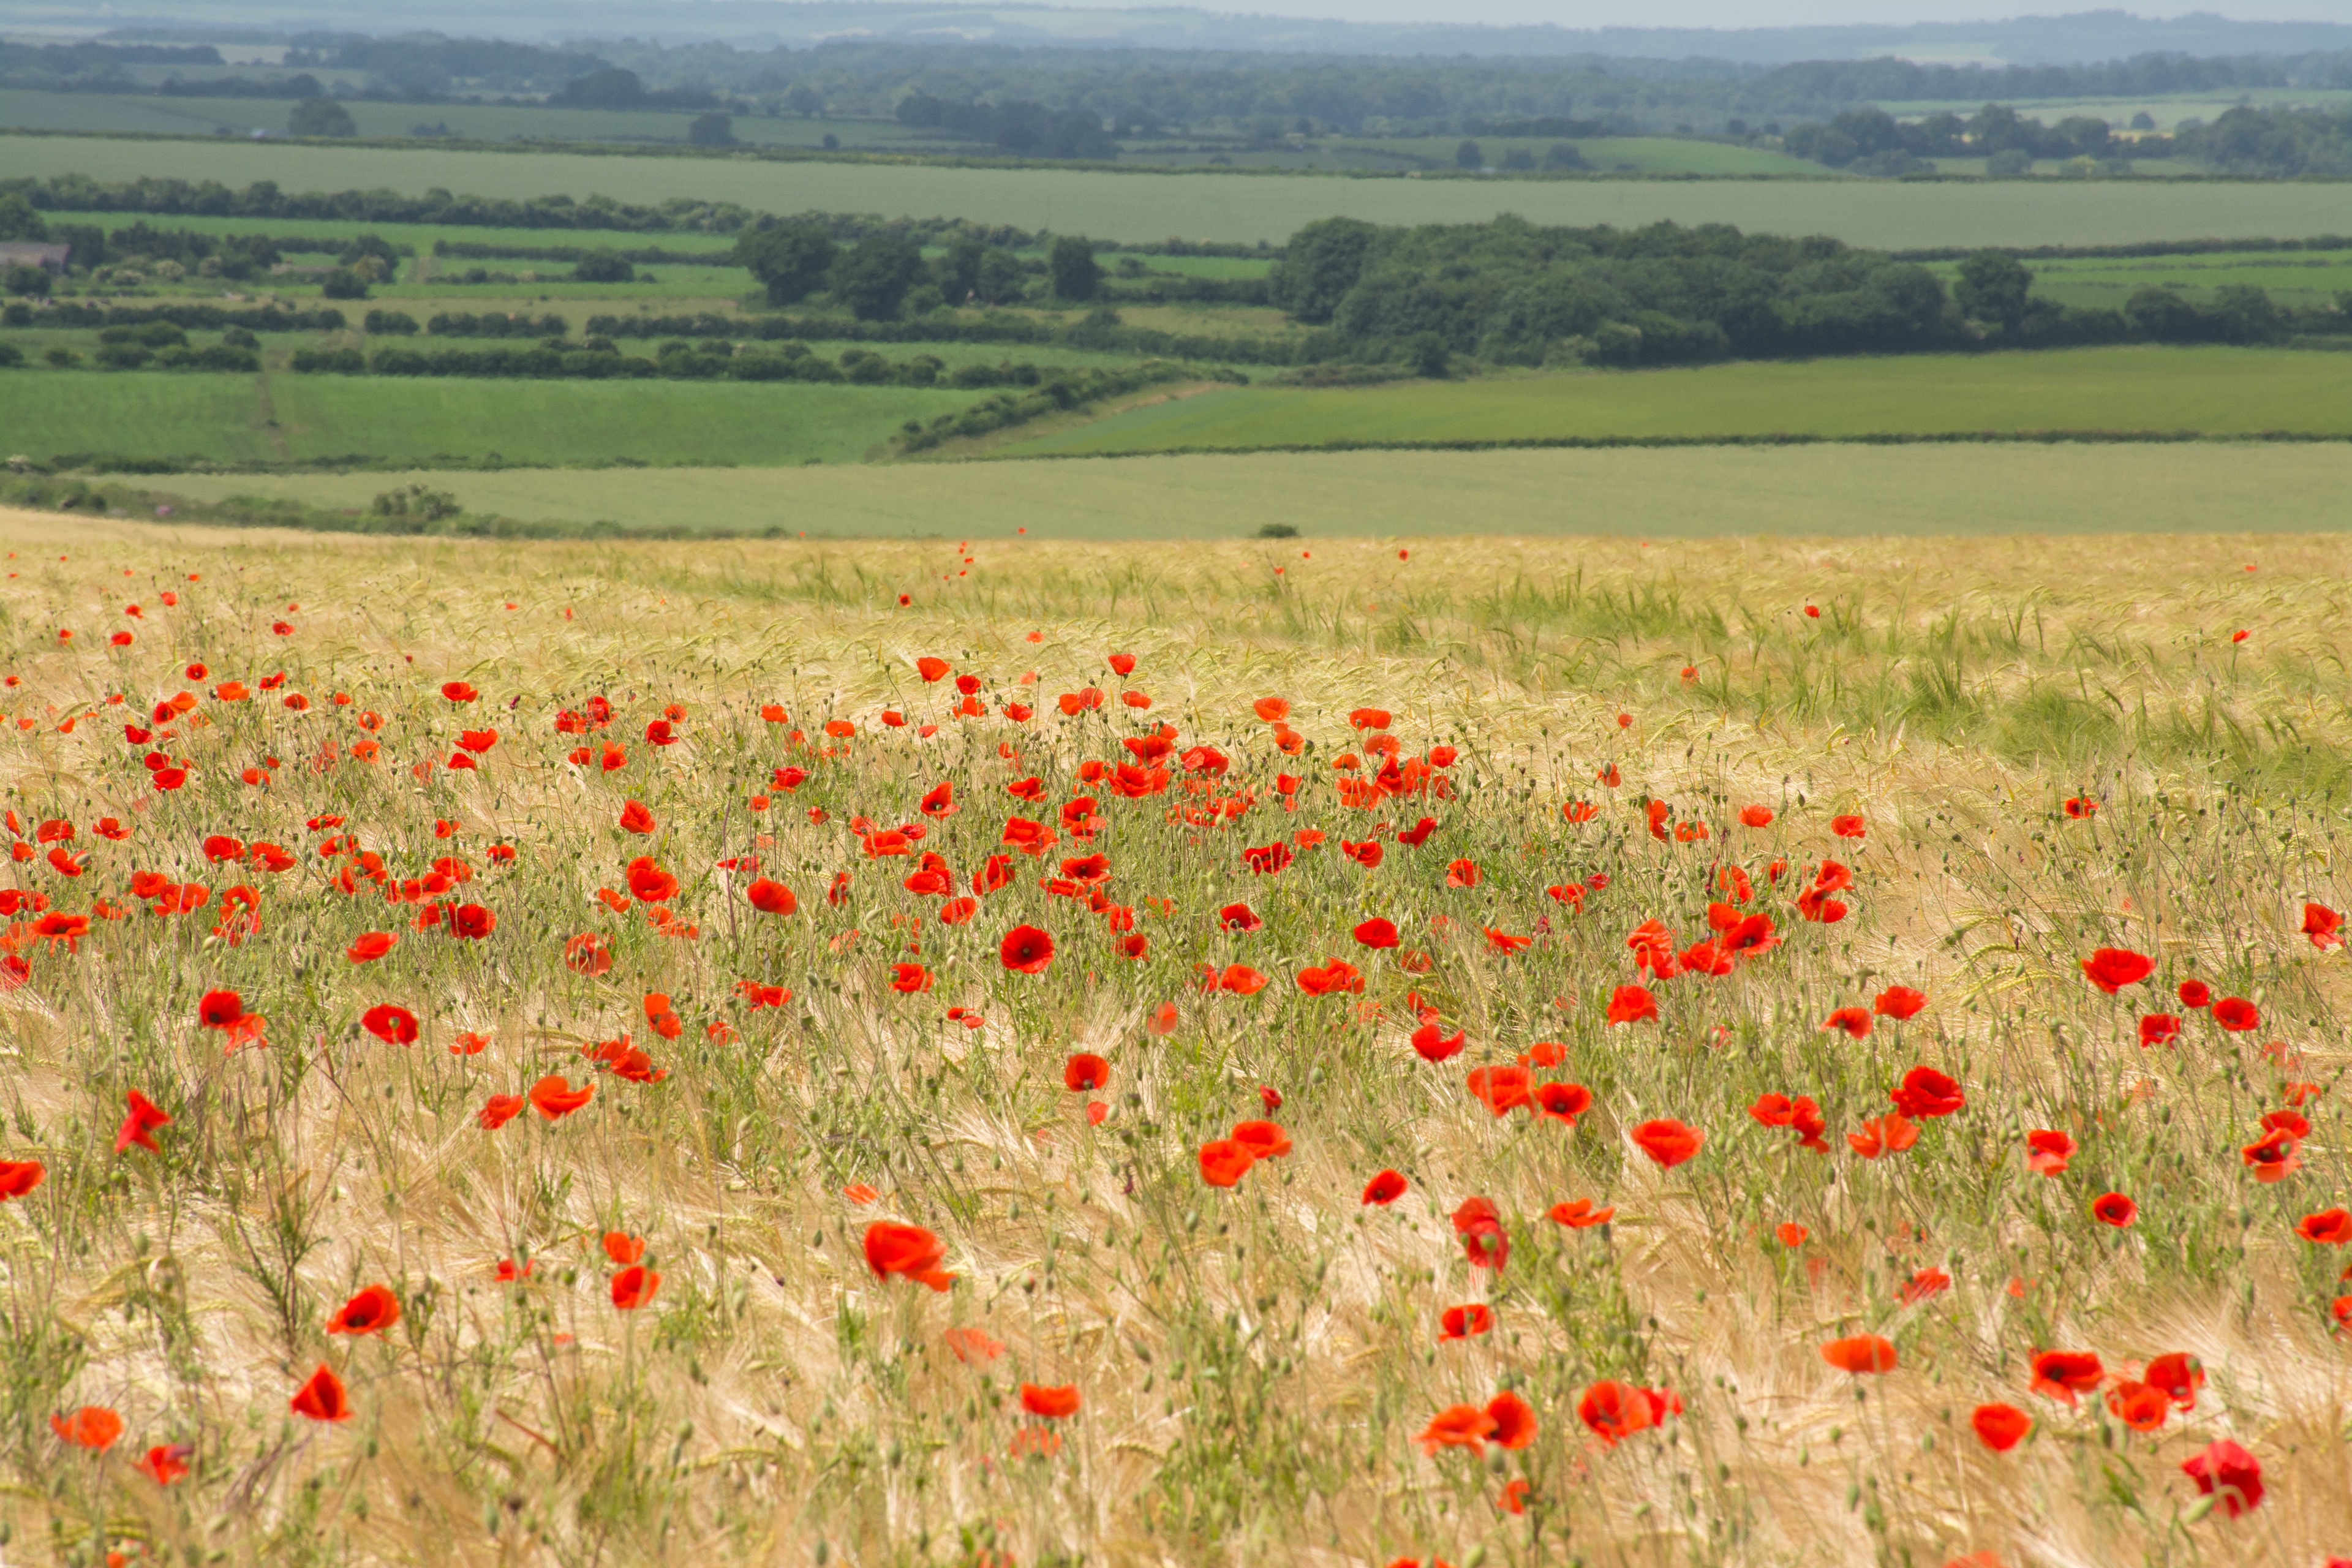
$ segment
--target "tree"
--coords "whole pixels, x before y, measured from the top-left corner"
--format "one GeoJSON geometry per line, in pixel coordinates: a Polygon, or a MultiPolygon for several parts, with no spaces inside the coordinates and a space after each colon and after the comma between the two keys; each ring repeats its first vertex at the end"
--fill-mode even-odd
{"type": "Polygon", "coordinates": [[[1101,275],[1090,242],[1077,236],[1057,237],[1049,253],[1049,270],[1055,295],[1069,301],[1092,300],[1097,292],[1101,275]]]}
{"type": "Polygon", "coordinates": [[[1309,223],[1293,236],[1269,277],[1269,301],[1303,322],[1319,325],[1329,321],[1339,302],[1358,282],[1365,270],[1381,231],[1369,223],[1350,218],[1328,218],[1309,223]]]}
{"type": "Polygon", "coordinates": [[[10,192],[0,195],[0,241],[40,241],[47,237],[46,226],[38,214],[21,195],[10,192]]]}
{"type": "Polygon", "coordinates": [[[808,221],[791,221],[740,236],[732,257],[736,264],[747,268],[765,289],[769,304],[781,307],[794,304],[823,286],[839,254],[834,240],[824,229],[808,221]]]}
{"type": "Polygon", "coordinates": [[[633,71],[609,67],[579,76],[545,100],[549,104],[562,107],[614,109],[637,106],[647,97],[641,79],[633,71]]]}
{"type": "Polygon", "coordinates": [[[943,304],[950,308],[959,307],[977,292],[986,248],[980,241],[967,237],[951,242],[944,254],[932,264],[943,304]]]}
{"type": "Polygon", "coordinates": [[[352,137],[358,134],[356,124],[346,107],[331,99],[321,95],[299,100],[289,113],[289,129],[290,134],[301,137],[352,137]]]}
{"type": "Polygon", "coordinates": [[[840,256],[833,267],[830,280],[833,292],[861,320],[887,320],[896,316],[905,297],[924,268],[919,247],[903,234],[883,233],[871,236],[840,256]]]}
{"type": "Polygon", "coordinates": [[[1458,146],[1455,153],[1455,163],[1465,170],[1476,170],[1484,167],[1484,157],[1477,142],[1473,140],[1465,140],[1458,146]]]}
{"type": "Polygon", "coordinates": [[[2014,331],[2026,312],[2032,279],[2031,271],[2014,258],[1998,250],[1986,249],[1974,254],[1962,260],[1954,296],[1964,313],[1971,319],[2001,326],[2006,331],[2014,331]]]}
{"type": "Polygon", "coordinates": [[[688,144],[704,147],[730,147],[738,144],[731,132],[731,116],[719,112],[707,112],[697,116],[690,123],[688,134],[688,144]]]}
{"type": "Polygon", "coordinates": [[[635,266],[618,252],[605,247],[597,247],[583,252],[575,264],[572,276],[575,281],[593,283],[630,282],[635,279],[635,266]]]}
{"type": "Polygon", "coordinates": [[[982,257],[974,290],[983,303],[996,305],[1017,301],[1025,291],[1022,265],[1014,253],[1002,247],[990,247],[982,257]]]}

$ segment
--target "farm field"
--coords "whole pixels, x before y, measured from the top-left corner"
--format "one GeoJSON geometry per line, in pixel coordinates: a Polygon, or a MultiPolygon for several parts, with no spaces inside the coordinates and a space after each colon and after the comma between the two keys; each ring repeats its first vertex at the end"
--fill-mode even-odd
{"type": "Polygon", "coordinates": [[[0,426],[10,451],[37,456],[95,452],[129,457],[228,462],[308,461],[351,456],[427,462],[440,456],[526,463],[783,464],[856,461],[908,419],[925,419],[971,405],[981,394],[896,386],[876,387],[778,383],[515,381],[138,371],[99,373],[14,371],[0,374],[0,426]]]}
{"type": "Polygon", "coordinates": [[[2027,353],[1738,363],[1685,369],[1528,374],[1444,382],[1411,381],[1353,388],[1255,387],[1223,389],[1144,406],[1003,447],[1003,455],[1026,456],[1351,443],[1513,441],[1569,438],[1902,434],[2059,430],[2192,431],[2221,436],[2271,431],[2352,435],[2352,355],[2255,349],[2135,346],[2027,353]]]}
{"type": "MultiPolygon", "coordinates": [[[[1814,1563],[2319,1563],[2352,1538],[2346,1282],[2347,874],[2336,848],[2352,752],[2339,688],[2346,542],[2298,533],[1975,540],[1804,537],[1660,550],[1633,538],[1333,540],[1273,574],[1265,543],[483,544],[250,535],[8,513],[1,596],[20,908],[6,954],[5,1524],[62,1561],[721,1563],[1223,1564],[1814,1563]]],[[[1055,484],[1096,465],[1000,467],[1055,484]]]]}
{"type": "Polygon", "coordinates": [[[2230,285],[2261,288],[2282,306],[2320,306],[2352,289],[2352,250],[2342,251],[2250,253],[2108,259],[2036,260],[2029,264],[2035,275],[2034,294],[2068,305],[2119,307],[2138,289],[2151,286],[2170,287],[2193,297],[2230,285]]]}
{"type": "Polygon", "coordinates": [[[1163,238],[1281,243],[1310,218],[1344,215],[1386,223],[1473,222],[1510,211],[1539,223],[1722,222],[1769,232],[1822,233],[1872,247],[2119,243],[2189,237],[2312,235],[2347,226],[2346,186],[2321,183],[2000,182],[1948,185],[1831,178],[1794,182],[1396,178],[1013,169],[531,152],[502,153],[62,137],[0,138],[0,159],[26,176],[79,173],[108,181],[148,176],[216,180],[236,186],[267,178],[291,191],[387,188],[418,195],[436,185],[466,194],[520,198],[557,192],[651,204],[677,195],[735,201],[765,212],[819,210],[956,217],[1135,241],[1163,238]]]}
{"type": "MultiPolygon", "coordinates": [[[[1809,536],[2232,532],[2352,530],[2352,444],[1967,447],[1963,446],[1225,454],[1036,463],[829,465],[819,468],[593,469],[163,476],[133,482],[205,502],[240,496],[290,498],[317,507],[362,509],[386,489],[415,482],[451,494],[467,510],[579,528],[606,520],[636,529],[755,534],[772,529],[815,537],[1076,540],[1239,540],[1275,520],[1302,531],[1302,547],[1361,536],[1570,535],[1674,540],[1741,534],[1809,536]]],[[[1292,547],[1269,540],[1263,559],[1280,565],[1292,547]]]]}

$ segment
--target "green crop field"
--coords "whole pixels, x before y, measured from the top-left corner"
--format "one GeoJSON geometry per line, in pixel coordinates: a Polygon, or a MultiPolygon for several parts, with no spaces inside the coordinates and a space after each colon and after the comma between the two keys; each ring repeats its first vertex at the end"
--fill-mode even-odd
{"type": "Polygon", "coordinates": [[[2352,436],[2352,355],[2254,349],[2133,346],[2021,353],[1739,363],[1688,369],[1538,374],[1452,382],[1409,381],[1360,388],[1252,387],[1220,390],[1141,407],[1006,447],[1006,455],[1085,454],[1370,442],[1509,441],[1587,437],[1731,437],[1790,433],[1827,436],[2074,429],[2188,431],[2222,435],[2283,430],[2352,436]]]}
{"type": "Polygon", "coordinates": [[[313,146],[268,142],[32,137],[0,140],[0,164],[23,176],[78,173],[110,181],[146,175],[242,184],[268,179],[292,192],[381,187],[421,195],[428,187],[520,199],[557,192],[642,203],[678,196],[735,201],[763,211],[826,210],[953,217],[1130,239],[1284,240],[1308,219],[1339,214],[1393,223],[1478,221],[1508,211],[1542,223],[1727,222],[1749,230],[1831,234],[1853,243],[1883,247],[2121,243],[2179,237],[2318,234],[2345,227],[2352,208],[2345,184],[2316,183],[2001,182],[1952,185],[1832,179],[1811,182],[1391,178],[1058,169],[1028,170],[698,157],[313,146]]]}
{"type": "Polygon", "coordinates": [[[0,373],[0,437],[10,454],[100,452],[154,458],[195,458],[227,463],[317,459],[352,455],[425,462],[439,455],[477,460],[493,454],[518,463],[787,464],[856,460],[909,419],[927,419],[969,405],[982,394],[912,388],[771,383],[431,380],[323,375],[245,375],[151,372],[58,372],[19,370],[0,373]]]}
{"type": "MultiPolygon", "coordinates": [[[[1234,539],[1277,520],[1317,538],[1476,533],[1683,537],[1744,532],[1838,535],[2334,530],[2352,526],[2352,446],[2190,446],[1870,447],[1198,455],[1078,462],[864,465],[819,468],[177,476],[137,482],[205,501],[238,495],[286,496],[322,507],[362,507],[382,489],[415,479],[451,491],[469,510],[577,525],[605,518],[635,527],[753,532],[774,527],[817,536],[1009,538],[1024,528],[1031,539],[1234,539]]],[[[1268,543],[1276,564],[1290,546],[1268,543]]]]}
{"type": "Polygon", "coordinates": [[[2261,288],[2282,306],[2321,307],[2352,288],[2352,250],[2313,253],[2236,253],[2183,257],[2041,261],[2032,262],[2035,294],[2072,306],[2121,306],[2136,289],[2152,286],[2168,287],[2194,295],[2233,284],[2261,288]]]}

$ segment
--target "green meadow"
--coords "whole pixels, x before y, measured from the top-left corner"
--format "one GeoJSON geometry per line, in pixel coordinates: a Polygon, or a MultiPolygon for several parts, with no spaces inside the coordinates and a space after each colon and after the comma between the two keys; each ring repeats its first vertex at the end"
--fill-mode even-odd
{"type": "Polygon", "coordinates": [[[1741,533],[1860,536],[2339,530],[2352,524],[2352,444],[2273,446],[2202,443],[2179,446],[1851,446],[1192,455],[1079,462],[854,465],[791,468],[585,469],[178,476],[131,482],[205,501],[242,495],[290,498],[321,508],[362,508],[382,490],[414,480],[452,492],[469,511],[579,527],[604,519],[642,530],[836,536],[1134,540],[1249,538],[1271,521],[1300,529],[1302,540],[1266,543],[1267,563],[1306,572],[1297,553],[1324,538],[1444,534],[1570,534],[1663,539],[1741,533]]]}
{"type": "Polygon", "coordinates": [[[2352,354],[2219,347],[2132,346],[2051,352],[1738,363],[1685,369],[1525,374],[1458,381],[1405,381],[1359,388],[1238,387],[1162,401],[1003,447],[1006,457],[1364,444],[1538,441],[1579,438],[1746,437],[1787,434],[1829,437],[2066,430],[2150,431],[2237,435],[2273,431],[2352,436],[2352,354]]]}
{"type": "Polygon", "coordinates": [[[950,217],[1135,240],[1167,238],[1281,242],[1311,218],[1346,215],[1387,223],[1471,222],[1511,211],[1540,223],[1638,225],[1660,221],[1723,222],[1766,232],[1829,234],[1855,244],[1884,247],[2113,243],[2224,236],[2305,236],[2346,227],[2343,185],[2298,182],[2018,181],[1946,184],[1862,180],[1643,180],[1307,175],[1130,170],[967,168],[934,164],[766,160],[747,156],[330,146],[204,139],[177,141],[47,136],[0,138],[0,164],[23,176],[80,173],[106,181],[156,176],[244,184],[268,179],[292,192],[383,188],[419,195],[436,185],[463,194],[520,199],[556,193],[648,204],[677,196],[734,201],[765,212],[819,210],[950,217]]]}
{"type": "Polygon", "coordinates": [[[94,452],[155,459],[191,458],[226,464],[315,461],[352,456],[422,463],[442,458],[537,464],[789,464],[856,461],[910,419],[928,419],[970,404],[983,394],[906,387],[767,383],[436,380],[328,375],[16,370],[0,374],[0,443],[33,458],[94,452]]]}

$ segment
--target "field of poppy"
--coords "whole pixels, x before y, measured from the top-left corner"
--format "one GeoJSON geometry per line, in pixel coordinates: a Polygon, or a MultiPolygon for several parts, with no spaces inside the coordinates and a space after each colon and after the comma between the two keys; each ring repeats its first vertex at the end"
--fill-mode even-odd
{"type": "Polygon", "coordinates": [[[2343,806],[2352,789],[2340,542],[2315,536],[1784,541],[1654,550],[1633,540],[511,545],[239,533],[1,515],[10,881],[1,941],[0,1542],[58,1563],[1656,1564],[2323,1563],[2352,1552],[2352,1215],[2346,1208],[2343,806]]]}

